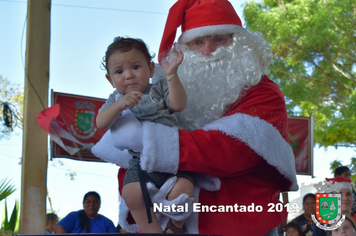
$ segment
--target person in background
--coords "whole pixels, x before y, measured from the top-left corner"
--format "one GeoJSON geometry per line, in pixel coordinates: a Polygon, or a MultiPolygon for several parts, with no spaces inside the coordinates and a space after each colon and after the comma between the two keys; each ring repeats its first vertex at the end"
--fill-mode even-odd
{"type": "Polygon", "coordinates": [[[291,222],[287,224],[285,228],[286,230],[286,234],[284,235],[289,236],[304,236],[303,232],[302,231],[302,230],[298,224],[291,222]]]}
{"type": "Polygon", "coordinates": [[[349,178],[351,177],[351,173],[350,169],[346,166],[340,166],[336,168],[335,167],[334,176],[335,177],[340,176],[342,177],[349,178]]]}
{"type": "Polygon", "coordinates": [[[303,198],[303,207],[304,213],[292,220],[291,222],[295,223],[300,226],[301,229],[303,233],[303,235],[307,236],[311,236],[316,227],[316,225],[313,221],[311,217],[311,214],[316,214],[316,195],[312,193],[307,193],[303,198]]]}
{"type": "MultiPolygon", "coordinates": [[[[334,176],[335,177],[339,176],[343,177],[352,179],[351,178],[351,170],[346,166],[340,166],[336,168],[335,167],[334,176]]],[[[352,189],[352,193],[354,201],[353,204],[352,208],[352,212],[356,213],[356,192],[354,188],[355,186],[352,189]]]]}
{"type": "Polygon", "coordinates": [[[58,216],[56,214],[52,213],[48,213],[46,218],[47,218],[46,234],[51,234],[55,233],[53,231],[54,227],[58,222],[58,216]]]}
{"type": "Polygon", "coordinates": [[[331,231],[329,231],[328,236],[356,236],[356,225],[353,219],[348,215],[346,215],[346,219],[345,220],[339,228],[331,231]]]}
{"type": "Polygon", "coordinates": [[[351,179],[349,178],[341,177],[340,176],[330,179],[327,178],[326,180],[329,181],[337,182],[341,184],[342,184],[342,188],[340,189],[341,197],[341,210],[342,214],[348,215],[352,217],[355,222],[356,218],[356,214],[352,212],[352,208],[354,200],[353,197],[352,192],[351,179]]]}
{"type": "Polygon", "coordinates": [[[83,200],[83,210],[75,211],[70,213],[55,225],[54,229],[54,233],[56,234],[75,233],[73,234],[88,233],[117,233],[117,230],[112,221],[106,217],[98,213],[101,203],[100,195],[97,192],[92,191],[85,193],[83,200]]]}

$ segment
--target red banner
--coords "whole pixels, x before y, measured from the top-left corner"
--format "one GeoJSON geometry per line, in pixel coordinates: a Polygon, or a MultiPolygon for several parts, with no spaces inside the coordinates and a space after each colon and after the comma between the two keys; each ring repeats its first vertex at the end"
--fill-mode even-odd
{"type": "MultiPolygon", "coordinates": [[[[95,119],[98,111],[105,101],[105,99],[53,92],[52,104],[60,104],[60,113],[55,119],[57,122],[64,123],[67,131],[84,145],[79,145],[76,143],[62,138],[64,145],[79,147],[79,151],[72,155],[71,155],[55,142],[51,141],[51,155],[53,158],[64,157],[78,160],[91,161],[102,161],[101,159],[97,158],[90,152],[90,148],[86,148],[83,146],[91,147],[89,146],[97,143],[105,132],[104,130],[99,130],[96,125],[95,119]]],[[[312,122],[311,118],[303,117],[288,117],[289,129],[289,133],[291,144],[295,157],[296,169],[298,174],[307,175],[312,175],[312,122]]]]}
{"type": "Polygon", "coordinates": [[[66,130],[69,133],[82,143],[85,145],[79,145],[76,143],[69,140],[63,139],[62,140],[65,145],[79,147],[79,151],[72,155],[71,155],[55,142],[51,141],[51,157],[54,158],[64,157],[77,160],[92,161],[99,161],[104,161],[96,157],[91,153],[90,148],[85,148],[86,144],[88,147],[97,143],[106,131],[98,129],[95,121],[98,111],[105,102],[105,99],[96,98],[63,93],[53,92],[52,95],[52,104],[60,104],[60,114],[54,120],[65,124],[66,130]]]}
{"type": "Polygon", "coordinates": [[[309,117],[289,117],[288,120],[289,131],[289,135],[291,142],[290,144],[293,150],[295,157],[295,161],[297,174],[306,175],[312,175],[312,151],[313,147],[312,142],[312,119],[309,117]]]}

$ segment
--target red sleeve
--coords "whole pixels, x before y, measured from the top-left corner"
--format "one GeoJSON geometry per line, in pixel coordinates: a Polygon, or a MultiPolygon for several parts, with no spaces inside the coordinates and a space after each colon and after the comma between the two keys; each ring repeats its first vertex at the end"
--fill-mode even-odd
{"type": "MultiPolygon", "coordinates": [[[[248,172],[257,166],[265,162],[262,158],[255,153],[251,148],[244,143],[217,131],[205,131],[201,129],[190,132],[183,130],[179,131],[180,153],[180,159],[179,170],[199,172],[220,177],[226,177],[239,175],[248,172]]],[[[281,134],[284,139],[288,142],[287,117],[286,108],[284,98],[278,86],[265,76],[259,84],[249,89],[236,103],[232,105],[230,111],[225,115],[227,116],[238,113],[243,113],[249,115],[258,117],[273,125],[281,134]]]]}

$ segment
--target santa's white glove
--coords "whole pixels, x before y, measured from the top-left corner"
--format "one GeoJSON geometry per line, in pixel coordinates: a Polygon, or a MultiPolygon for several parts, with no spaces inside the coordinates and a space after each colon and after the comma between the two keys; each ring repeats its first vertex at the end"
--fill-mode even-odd
{"type": "MultiPolygon", "coordinates": [[[[172,200],[167,200],[167,196],[175,184],[177,179],[176,175],[166,181],[162,186],[160,189],[157,189],[154,184],[153,184],[149,182],[147,184],[148,193],[150,194],[152,202],[158,204],[162,204],[163,209],[165,205],[172,206],[173,204],[176,206],[181,206],[179,205],[185,206],[186,202],[188,205],[188,211],[184,212],[178,212],[174,211],[168,212],[158,212],[172,219],[177,221],[181,221],[187,219],[190,215],[192,212],[192,203],[194,202],[194,198],[190,198],[188,194],[183,193],[181,194],[176,198],[172,200]]],[[[170,209],[172,209],[171,206],[170,209]]]]}
{"type": "Polygon", "coordinates": [[[137,152],[142,152],[143,146],[142,141],[142,137],[143,133],[142,124],[134,115],[129,109],[126,109],[115,123],[110,129],[113,143],[115,147],[121,150],[125,149],[130,150],[137,152]]]}
{"type": "Polygon", "coordinates": [[[158,123],[150,122],[143,122],[143,142],[144,146],[142,154],[141,152],[140,162],[142,170],[150,172],[155,171],[176,174],[178,170],[180,154],[179,149],[179,131],[177,127],[171,127],[163,125],[158,123]]]}
{"type": "Polygon", "coordinates": [[[129,150],[120,150],[115,147],[114,147],[110,131],[107,131],[97,143],[93,146],[91,150],[94,155],[110,163],[113,163],[124,168],[128,168],[129,166],[129,160],[132,158],[128,151],[129,150]]]}

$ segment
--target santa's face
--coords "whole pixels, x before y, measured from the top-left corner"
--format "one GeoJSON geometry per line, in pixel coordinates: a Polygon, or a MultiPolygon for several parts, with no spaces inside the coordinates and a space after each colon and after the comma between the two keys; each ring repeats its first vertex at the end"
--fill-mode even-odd
{"type": "MultiPolygon", "coordinates": [[[[208,56],[197,50],[191,50],[187,43],[178,44],[174,45],[175,49],[180,50],[184,53],[184,59],[178,70],[178,74],[187,94],[187,106],[182,112],[177,113],[180,123],[185,129],[190,130],[198,129],[211,122],[222,117],[228,111],[230,106],[244,96],[246,90],[259,83],[262,75],[268,73],[268,66],[272,60],[272,54],[269,48],[269,44],[262,39],[262,34],[257,32],[251,33],[240,27],[237,31],[232,34],[232,39],[228,45],[216,47],[208,56]]],[[[163,67],[157,66],[155,72],[155,76],[153,82],[160,78],[165,77],[163,67]]],[[[174,53],[170,53],[166,59],[169,62],[175,58],[174,53]]],[[[203,36],[203,39],[211,42],[210,38],[203,36]]],[[[204,44],[209,43],[204,40],[204,44]]]]}
{"type": "MultiPolygon", "coordinates": [[[[197,50],[191,50],[188,44],[174,45],[184,53],[184,59],[178,70],[178,74],[187,94],[187,105],[185,109],[179,113],[179,118],[184,127],[189,130],[195,130],[223,116],[228,110],[229,106],[237,101],[244,93],[244,91],[257,84],[260,80],[262,75],[261,62],[258,53],[259,49],[254,49],[254,45],[249,46],[250,42],[255,43],[250,38],[257,38],[256,44],[260,44],[259,40],[263,40],[258,36],[251,35],[246,31],[248,35],[233,34],[230,45],[216,47],[208,56],[197,50]]],[[[211,43],[210,38],[205,38],[204,45],[211,43]]],[[[268,45],[262,45],[264,50],[268,51],[268,45]]],[[[170,56],[167,61],[172,60],[170,56]]]]}

